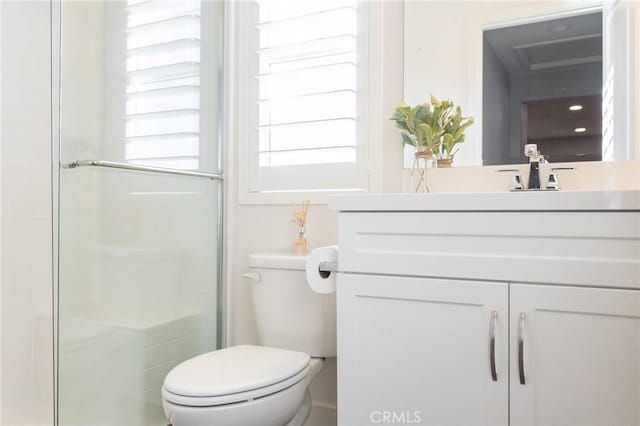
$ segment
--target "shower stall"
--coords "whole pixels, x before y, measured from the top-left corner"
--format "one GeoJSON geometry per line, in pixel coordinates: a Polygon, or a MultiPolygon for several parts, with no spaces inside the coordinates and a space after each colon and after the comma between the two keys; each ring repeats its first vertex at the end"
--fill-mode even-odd
{"type": "Polygon", "coordinates": [[[54,224],[55,322],[56,422],[60,425],[122,426],[167,425],[161,406],[161,385],[166,374],[179,362],[219,347],[221,335],[221,280],[223,181],[222,169],[223,3],[219,1],[183,0],[53,1],[52,10],[54,164],[59,157],[59,168],[54,168],[54,211],[58,213],[54,224]]]}

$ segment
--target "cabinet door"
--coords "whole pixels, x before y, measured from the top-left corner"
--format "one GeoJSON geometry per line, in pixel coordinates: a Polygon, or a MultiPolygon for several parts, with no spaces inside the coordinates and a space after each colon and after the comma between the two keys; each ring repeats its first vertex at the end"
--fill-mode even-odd
{"type": "Polygon", "coordinates": [[[533,285],[512,285],[510,294],[511,330],[511,371],[510,412],[512,426],[565,426],[640,425],[640,292],[635,290],[622,290],[533,285]]]}
{"type": "Polygon", "coordinates": [[[338,423],[345,426],[373,424],[474,425],[500,426],[508,424],[508,288],[507,284],[382,276],[339,274],[337,287],[338,345],[338,423]],[[495,358],[495,382],[492,376],[491,362],[495,358]]]}

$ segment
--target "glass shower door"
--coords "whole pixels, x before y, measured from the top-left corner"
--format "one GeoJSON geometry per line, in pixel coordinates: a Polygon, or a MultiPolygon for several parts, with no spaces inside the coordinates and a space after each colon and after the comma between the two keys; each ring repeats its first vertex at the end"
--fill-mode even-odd
{"type": "Polygon", "coordinates": [[[167,425],[161,406],[161,386],[166,374],[177,364],[196,355],[217,348],[218,333],[222,182],[220,173],[219,122],[221,67],[222,2],[131,0],[130,1],[62,2],[60,92],[59,256],[57,343],[58,425],[107,426],[167,425]]]}

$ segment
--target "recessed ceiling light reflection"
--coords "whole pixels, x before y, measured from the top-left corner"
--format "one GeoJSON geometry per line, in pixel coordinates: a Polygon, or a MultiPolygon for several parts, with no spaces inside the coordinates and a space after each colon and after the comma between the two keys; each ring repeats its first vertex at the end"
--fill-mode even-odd
{"type": "Polygon", "coordinates": [[[574,129],[574,132],[578,133],[582,133],[586,131],[586,128],[582,127],[579,127],[574,129]]]}
{"type": "Polygon", "coordinates": [[[579,111],[583,109],[583,106],[578,104],[574,105],[571,105],[569,108],[570,111],[579,111]]]}

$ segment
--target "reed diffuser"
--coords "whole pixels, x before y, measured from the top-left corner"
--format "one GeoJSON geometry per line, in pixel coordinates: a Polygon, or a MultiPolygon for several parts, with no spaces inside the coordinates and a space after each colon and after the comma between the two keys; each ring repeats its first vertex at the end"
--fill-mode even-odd
{"type": "Polygon", "coordinates": [[[298,211],[295,211],[291,220],[294,223],[298,226],[297,237],[294,246],[293,250],[295,255],[304,256],[308,255],[308,243],[307,243],[305,226],[307,217],[309,204],[309,200],[303,200],[302,210],[298,211]]]}

